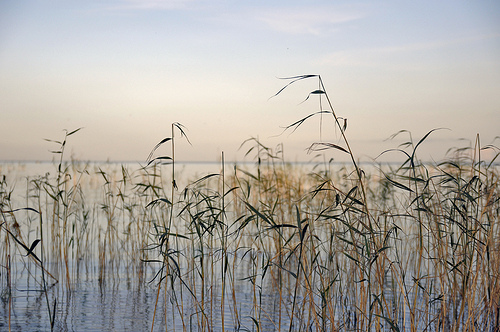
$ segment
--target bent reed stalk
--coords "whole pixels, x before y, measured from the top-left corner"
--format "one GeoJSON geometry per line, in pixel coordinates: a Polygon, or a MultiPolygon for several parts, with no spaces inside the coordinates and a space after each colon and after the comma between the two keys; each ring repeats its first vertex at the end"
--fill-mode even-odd
{"type": "Polygon", "coordinates": [[[5,177],[0,181],[1,235],[1,299],[10,300],[13,292],[10,276],[21,270],[30,270],[31,287],[43,290],[52,328],[63,321],[60,308],[67,297],[77,289],[84,271],[98,271],[97,285],[104,293],[120,283],[123,273],[135,283],[151,288],[152,309],[146,319],[149,330],[253,331],[497,331],[500,324],[500,173],[496,160],[500,149],[492,145],[482,147],[478,136],[471,147],[454,149],[441,162],[427,163],[420,160],[417,153],[434,129],[415,142],[409,132],[401,131],[393,137],[406,135],[405,144],[383,153],[403,156],[399,165],[375,163],[368,165],[358,163],[347,139],[347,123],[336,116],[320,75],[294,76],[276,95],[283,93],[290,84],[309,79],[318,79],[318,88],[308,95],[320,97],[320,109],[287,127],[293,131],[313,117],[330,114],[340,133],[340,143],[321,141],[311,144],[309,151],[329,157],[348,153],[350,164],[319,162],[312,166],[293,165],[285,160],[283,144],[275,149],[265,146],[259,138],[247,139],[241,147],[256,163],[252,166],[234,164],[231,171],[222,154],[220,172],[205,174],[196,179],[187,179],[180,173],[175,151],[183,141],[173,136],[178,135],[189,143],[182,124],[172,123],[170,136],[160,141],[153,149],[144,166],[134,170],[124,165],[115,171],[63,159],[66,139],[77,131],[67,133],[59,146],[55,173],[27,180],[26,207],[13,206],[12,192],[5,177]],[[481,158],[487,149],[496,156],[487,162],[481,158]],[[170,142],[169,154],[154,155],[170,142]],[[96,198],[88,198],[87,187],[93,188],[96,198]]]}

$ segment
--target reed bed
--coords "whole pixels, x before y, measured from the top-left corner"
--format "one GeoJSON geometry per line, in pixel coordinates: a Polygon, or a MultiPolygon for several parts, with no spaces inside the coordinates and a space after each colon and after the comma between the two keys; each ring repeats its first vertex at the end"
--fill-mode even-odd
{"type": "Polygon", "coordinates": [[[293,165],[284,160],[283,148],[271,149],[254,138],[241,144],[254,165],[227,164],[221,155],[220,171],[186,179],[180,172],[174,155],[178,140],[187,140],[183,126],[174,122],[170,135],[155,146],[144,166],[131,169],[123,165],[110,172],[99,166],[63,159],[66,140],[78,131],[67,132],[54,152],[58,158],[52,174],[26,179],[25,202],[13,198],[13,189],[4,174],[0,183],[1,232],[0,261],[4,327],[11,329],[12,309],[20,277],[25,279],[23,287],[39,291],[39,306],[45,309],[51,329],[62,329],[61,303],[67,301],[83,281],[89,281],[105,293],[124,280],[137,288],[146,287],[154,294],[146,300],[151,309],[140,328],[155,331],[436,331],[500,331],[500,202],[499,169],[494,158],[485,163],[480,154],[486,149],[499,153],[495,146],[480,146],[479,136],[472,147],[452,150],[442,162],[426,163],[419,160],[417,151],[433,130],[415,143],[407,132],[408,142],[389,152],[404,156],[400,164],[358,164],[345,136],[346,126],[334,113],[320,77],[308,75],[291,78],[290,84],[309,78],[319,78],[319,89],[312,92],[330,104],[330,110],[313,114],[289,126],[293,130],[314,115],[330,115],[341,133],[342,143],[319,142],[311,145],[310,150],[328,156],[340,152],[351,156],[351,163],[342,164],[323,162],[307,168],[293,165]]]}

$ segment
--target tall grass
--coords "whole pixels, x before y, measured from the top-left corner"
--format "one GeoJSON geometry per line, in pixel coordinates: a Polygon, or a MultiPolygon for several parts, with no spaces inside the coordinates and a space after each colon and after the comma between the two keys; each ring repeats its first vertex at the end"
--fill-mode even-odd
{"type": "MultiPolygon", "coordinates": [[[[499,171],[494,158],[487,161],[480,157],[489,149],[497,157],[499,149],[492,145],[482,147],[478,136],[471,147],[450,150],[445,159],[435,163],[421,162],[418,152],[435,130],[414,141],[410,132],[402,131],[394,136],[405,137],[404,144],[382,154],[397,154],[403,161],[399,164],[359,164],[347,138],[347,122],[336,115],[320,76],[314,75],[291,77],[277,95],[285,93],[289,85],[312,79],[318,80],[318,89],[311,92],[305,100],[318,96],[321,109],[288,126],[286,130],[296,130],[306,121],[318,116],[324,121],[333,121],[340,139],[313,142],[307,150],[324,155],[324,161],[337,154],[348,155],[350,162],[343,165],[325,162],[309,167],[294,166],[285,160],[283,144],[273,149],[252,137],[240,146],[255,165],[228,165],[221,154],[220,172],[204,174],[188,181],[180,174],[175,152],[182,140],[189,143],[182,124],[172,123],[170,136],[160,141],[152,150],[144,165],[133,171],[123,165],[114,172],[63,158],[67,139],[78,131],[66,132],[56,151],[55,174],[26,179],[26,206],[13,206],[12,190],[4,176],[0,182],[2,299],[11,305],[13,275],[28,268],[32,287],[43,292],[51,328],[57,328],[61,303],[77,289],[83,275],[96,271],[96,285],[104,293],[119,283],[123,275],[137,283],[153,289],[154,309],[147,318],[151,330],[254,331],[497,331],[500,324],[500,200],[499,171]],[[93,186],[97,199],[85,197],[87,186],[93,186]]],[[[320,137],[333,137],[333,133],[322,132],[320,137]]]]}

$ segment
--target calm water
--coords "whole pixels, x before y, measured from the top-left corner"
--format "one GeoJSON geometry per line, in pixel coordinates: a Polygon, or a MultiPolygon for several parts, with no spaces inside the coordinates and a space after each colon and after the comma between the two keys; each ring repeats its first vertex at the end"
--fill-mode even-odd
{"type": "MultiPolygon", "coordinates": [[[[71,290],[65,289],[66,286],[54,285],[48,291],[50,304],[57,298],[54,331],[150,331],[156,302],[157,290],[156,282],[150,283],[155,273],[152,268],[142,264],[143,274],[136,271],[131,271],[132,267],[123,267],[106,276],[103,284],[99,280],[99,272],[97,267],[83,268],[76,280],[71,281],[71,290]]],[[[10,326],[12,331],[50,331],[50,323],[45,296],[40,286],[34,279],[41,279],[34,267],[29,271],[23,267],[12,278],[12,293],[10,299],[7,294],[2,294],[0,325],[0,331],[9,331],[9,305],[10,307],[10,326]]],[[[165,327],[170,331],[183,329],[182,321],[179,317],[179,309],[173,301],[174,295],[171,290],[162,289],[156,313],[155,331],[164,331],[165,327]]],[[[251,284],[242,282],[237,289],[238,309],[241,316],[239,328],[247,327],[252,331],[252,297],[253,299],[251,284]]],[[[220,310],[220,287],[214,287],[214,296],[212,324],[214,330],[221,330],[220,310]]],[[[185,324],[192,326],[187,330],[196,330],[196,311],[189,307],[195,304],[188,300],[184,302],[185,324]]],[[[267,311],[271,312],[278,310],[272,306],[279,299],[269,286],[262,298],[267,311]]],[[[225,327],[231,330],[236,329],[232,322],[231,307],[227,303],[225,327]]],[[[262,325],[263,330],[275,330],[273,325],[263,316],[262,325]]],[[[238,277],[242,279],[245,269],[241,269],[238,277]]],[[[206,312],[210,311],[209,305],[206,312]]]]}
{"type": "MultiPolygon", "coordinates": [[[[6,233],[0,233],[2,240],[11,242],[9,246],[2,245],[3,264],[0,268],[1,289],[0,331],[50,331],[49,304],[51,312],[55,309],[54,331],[150,331],[155,318],[154,330],[195,330],[200,318],[199,305],[193,302],[179,278],[173,281],[174,290],[161,288],[157,304],[158,282],[154,278],[159,268],[158,264],[142,262],[139,258],[142,247],[130,248],[120,247],[120,239],[117,248],[109,248],[109,256],[105,258],[106,268],[102,267],[99,255],[101,241],[95,240],[105,232],[107,222],[102,203],[107,191],[111,191],[115,200],[123,173],[122,164],[78,164],[75,170],[71,170],[73,184],[78,183],[86,208],[92,220],[96,222],[85,230],[90,236],[85,245],[87,258],[73,259],[78,254],[70,250],[75,246],[70,242],[68,270],[70,277],[66,279],[66,268],[57,256],[61,248],[54,249],[46,238],[46,269],[52,273],[57,281],[46,275],[48,301],[42,286],[43,278],[39,264],[25,256],[26,251],[14,244],[6,233]],[[101,171],[105,173],[112,185],[107,189],[101,171]],[[177,298],[183,292],[182,309],[177,298]],[[184,319],[180,319],[180,310],[184,311],[184,319]]],[[[252,284],[248,277],[257,264],[262,264],[261,254],[253,249],[245,249],[245,258],[238,252],[232,253],[239,256],[233,277],[237,308],[231,298],[233,294],[226,291],[225,310],[225,328],[231,330],[256,330],[253,318],[257,318],[263,331],[280,330],[272,321],[278,321],[280,297],[274,286],[263,279],[252,284]],[[265,313],[255,314],[254,305],[257,298],[265,313]],[[236,321],[234,311],[239,317],[236,321]]],[[[27,207],[38,209],[38,195],[31,190],[31,181],[38,179],[54,180],[57,173],[57,166],[51,163],[0,163],[0,176],[5,176],[3,195],[8,195],[2,210],[6,211],[27,207]]],[[[216,250],[211,250],[207,257],[207,278],[205,282],[206,312],[207,320],[214,330],[221,330],[221,276],[216,250]]],[[[192,163],[177,165],[178,185],[181,188],[191,181],[209,174],[220,172],[220,165],[216,163],[192,163]]],[[[19,231],[24,242],[29,244],[39,237],[39,217],[28,210],[14,212],[20,227],[19,231]]],[[[117,238],[120,238],[133,217],[129,216],[116,217],[117,238]]],[[[131,179],[137,176],[139,164],[124,164],[131,179]]],[[[287,308],[282,308],[282,328],[288,327],[287,308]]],[[[201,279],[192,281],[197,285],[190,285],[201,296],[201,279]]],[[[184,274],[190,268],[180,259],[178,263],[184,274]]],[[[48,200],[45,195],[41,200],[43,205],[48,200]]],[[[39,246],[34,253],[41,255],[39,246]]],[[[82,224],[81,216],[74,216],[82,224]]],[[[48,211],[45,215],[52,213],[49,206],[48,211]]]]}
{"type": "MultiPolygon", "coordinates": [[[[70,166],[57,195],[53,190],[58,168],[51,163],[0,163],[0,201],[4,226],[0,232],[0,331],[50,331],[49,311],[55,315],[54,331],[151,331],[197,331],[208,325],[215,331],[221,330],[223,316],[225,329],[232,331],[273,331],[288,330],[292,310],[303,315],[295,320],[294,330],[305,330],[317,320],[317,313],[299,309],[313,303],[316,311],[327,310],[335,317],[337,329],[351,331],[359,319],[356,300],[365,282],[350,273],[353,262],[342,253],[336,256],[334,265],[342,275],[338,279],[334,274],[334,304],[324,303],[319,290],[312,293],[294,289],[297,272],[296,256],[290,254],[279,270],[275,265],[276,257],[271,244],[275,241],[266,235],[257,238],[252,230],[234,237],[228,236],[226,261],[221,260],[221,241],[210,242],[207,237],[210,232],[220,239],[216,226],[191,242],[178,235],[189,234],[194,238],[194,230],[187,228],[185,219],[171,227],[172,248],[169,263],[173,278],[165,279],[158,289],[160,263],[147,261],[159,258],[151,244],[160,239],[154,225],[167,218],[163,205],[149,206],[153,190],[161,197],[169,197],[171,179],[168,165],[160,177],[154,172],[146,176],[138,163],[120,164],[107,163],[91,164],[77,163],[70,166]],[[13,237],[29,246],[40,237],[40,215],[28,210],[11,211],[26,207],[37,209],[43,217],[44,251],[39,244],[32,251],[44,260],[44,266],[53,276],[43,275],[40,266],[13,237]],[[283,273],[281,289],[276,283],[276,273],[283,273]],[[223,292],[222,268],[227,270],[223,292]],[[56,207],[53,202],[56,195],[61,203],[56,207]],[[50,218],[59,212],[59,219],[50,218]],[[45,277],[47,290],[42,286],[45,277]],[[6,224],[12,234],[7,233],[6,224]]],[[[384,300],[397,307],[398,323],[409,331],[409,313],[407,303],[423,303],[414,324],[421,330],[432,325],[431,319],[439,314],[442,300],[438,297],[441,285],[439,278],[422,278],[416,286],[414,275],[415,223],[402,217],[397,220],[400,227],[397,239],[388,243],[392,249],[386,252],[388,259],[408,266],[406,279],[397,284],[399,275],[393,275],[390,267],[386,267],[383,284],[384,300]],[[395,257],[393,250],[396,246],[403,257],[395,257]],[[417,291],[419,286],[430,291],[428,295],[417,291]],[[406,297],[401,295],[400,288],[407,289],[406,297]]],[[[220,165],[216,163],[193,163],[176,165],[176,179],[179,194],[190,183],[208,174],[220,173],[220,165]]],[[[315,271],[310,277],[316,291],[321,288],[325,272],[315,271]]],[[[316,236],[320,244],[326,243],[335,230],[317,229],[316,236]]],[[[389,331],[391,325],[380,319],[372,328],[389,331]]],[[[314,259],[327,261],[328,248],[322,248],[314,259]]],[[[210,190],[194,202],[212,202],[210,190]]],[[[435,274],[430,259],[424,262],[425,273],[435,274]]],[[[226,230],[234,236],[243,219],[226,230]]],[[[368,172],[377,173],[374,165],[363,165],[368,172]]],[[[310,171],[314,165],[304,164],[295,166],[310,171]]],[[[188,206],[195,214],[200,207],[196,204],[188,206]]],[[[230,221],[239,217],[228,213],[225,219],[230,221]]],[[[227,163],[225,173],[232,172],[233,166],[227,163]]],[[[448,307],[450,311],[458,309],[452,302],[448,307]]],[[[217,187],[215,176],[209,180],[217,187]]],[[[331,329],[327,321],[324,330],[331,329]]],[[[213,216],[202,215],[209,221],[213,216]]],[[[343,165],[334,165],[339,171],[343,165]]],[[[209,211],[218,211],[217,205],[209,211]]],[[[252,169],[252,164],[243,165],[252,169]]]]}

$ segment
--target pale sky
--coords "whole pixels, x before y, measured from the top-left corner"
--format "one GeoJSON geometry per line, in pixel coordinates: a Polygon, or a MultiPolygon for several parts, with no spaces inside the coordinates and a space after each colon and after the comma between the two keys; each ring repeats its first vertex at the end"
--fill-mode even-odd
{"type": "MultiPolygon", "coordinates": [[[[348,119],[347,137],[357,158],[369,159],[402,141],[383,141],[400,130],[409,130],[416,141],[433,128],[447,128],[431,135],[420,157],[440,159],[448,148],[466,145],[479,133],[482,145],[500,143],[500,111],[500,1],[200,1],[194,0],[34,1],[2,0],[0,7],[0,160],[50,160],[55,146],[43,139],[62,139],[64,131],[85,127],[68,140],[67,156],[83,160],[144,160],[157,142],[170,135],[170,123],[183,123],[192,145],[178,142],[176,155],[179,160],[218,161],[223,150],[227,160],[241,159],[245,152],[237,149],[246,138],[255,137],[271,148],[283,142],[288,161],[311,159],[304,149],[320,140],[337,144],[342,142],[329,117],[324,119],[320,138],[319,117],[312,119],[292,134],[281,129],[320,108],[317,97],[301,103],[318,85],[316,80],[297,82],[278,96],[270,99],[287,82],[277,78],[308,74],[320,74],[338,116],[348,119]]],[[[345,158],[340,151],[331,151],[326,154],[338,160],[345,158]]],[[[170,154],[166,147],[161,154],[170,154]]]]}

